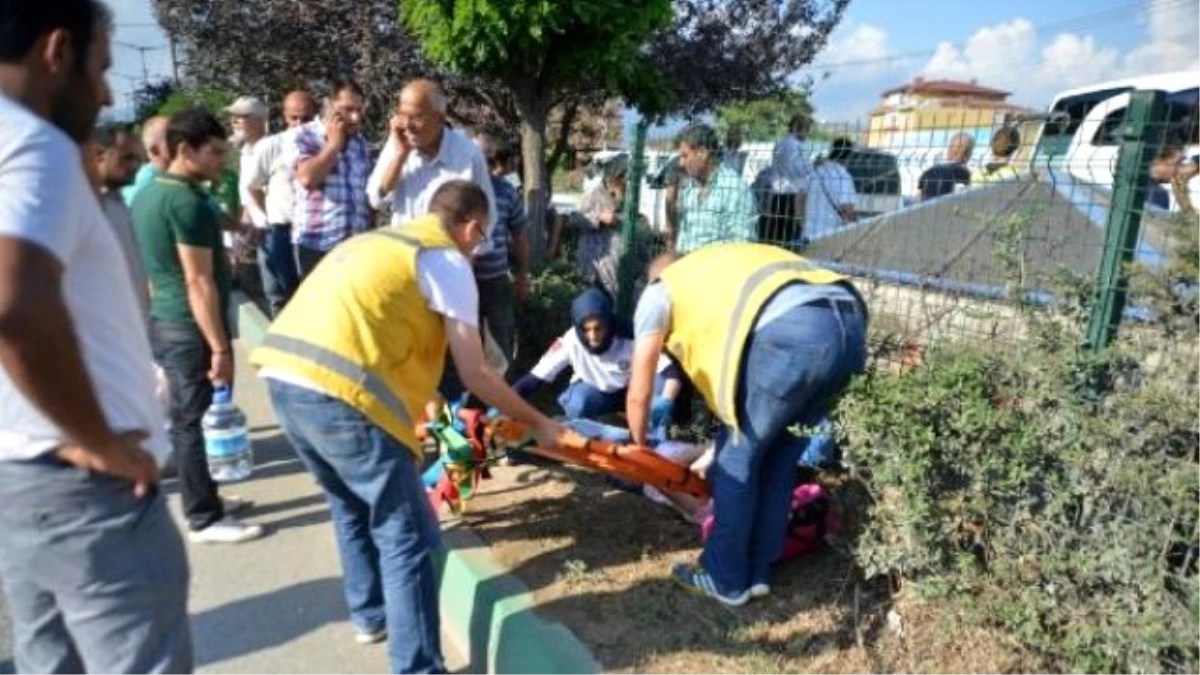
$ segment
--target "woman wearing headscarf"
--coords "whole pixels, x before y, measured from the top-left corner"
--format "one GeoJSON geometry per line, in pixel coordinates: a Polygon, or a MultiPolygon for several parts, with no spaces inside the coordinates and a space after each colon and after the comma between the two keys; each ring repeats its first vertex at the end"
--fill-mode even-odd
{"type": "MultiPolygon", "coordinates": [[[[527,398],[543,386],[554,381],[567,367],[572,370],[571,382],[557,399],[567,417],[573,419],[587,418],[594,419],[623,410],[629,381],[633,342],[629,322],[615,314],[612,297],[601,288],[593,287],[584,291],[573,300],[571,308],[572,327],[556,340],[531,371],[514,385],[514,390],[527,398]]],[[[669,423],[674,400],[680,388],[679,372],[668,358],[664,357],[659,362],[658,394],[653,404],[654,416],[652,426],[661,430],[669,423]]]]}

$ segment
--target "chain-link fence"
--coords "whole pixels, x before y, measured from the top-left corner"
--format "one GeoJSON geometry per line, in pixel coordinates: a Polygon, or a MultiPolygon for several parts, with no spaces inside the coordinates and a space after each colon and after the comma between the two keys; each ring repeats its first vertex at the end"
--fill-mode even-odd
{"type": "MultiPolygon", "coordinates": [[[[719,241],[754,240],[784,247],[853,277],[869,303],[876,333],[896,339],[900,355],[942,338],[1019,342],[1029,331],[1021,313],[1033,306],[1091,312],[1085,339],[1096,345],[1107,344],[1122,317],[1146,317],[1146,304],[1124,298],[1129,266],[1165,271],[1177,246],[1180,227],[1195,227],[1195,157],[1197,150],[1197,109],[1194,89],[1189,99],[1137,91],[1101,115],[1068,107],[1047,115],[1006,112],[974,117],[980,124],[909,128],[876,117],[870,124],[802,128],[783,138],[740,142],[725,131],[700,123],[666,133],[637,129],[633,152],[612,156],[589,177],[579,207],[571,216],[578,238],[572,254],[579,269],[614,293],[629,312],[643,284],[645,266],[656,253],[671,249],[683,254],[719,241]]],[[[1195,294],[1195,283],[1175,290],[1195,294]]]]}
{"type": "MultiPolygon", "coordinates": [[[[582,244],[572,252],[577,268],[618,295],[624,311],[632,311],[650,258],[671,247],[683,254],[714,242],[752,239],[780,246],[851,276],[871,307],[874,375],[855,379],[832,417],[848,478],[837,490],[845,521],[864,526],[851,547],[866,573],[932,589],[970,615],[1010,630],[1011,639],[1048,659],[1035,669],[1194,671],[1197,546],[1196,433],[1198,224],[1196,210],[1197,99],[1193,88],[1188,99],[1161,92],[1137,92],[1056,103],[1049,115],[996,114],[980,124],[908,129],[888,122],[808,130],[794,138],[728,142],[723,131],[698,127],[664,133],[639,129],[632,151],[595,172],[572,220],[582,244]],[[1092,353],[1079,346],[1107,346],[1120,326],[1115,349],[1092,353]]],[[[710,439],[714,429],[697,402],[694,421],[679,436],[710,439]]],[[[712,269],[711,285],[726,283],[721,269],[712,269]]]]}

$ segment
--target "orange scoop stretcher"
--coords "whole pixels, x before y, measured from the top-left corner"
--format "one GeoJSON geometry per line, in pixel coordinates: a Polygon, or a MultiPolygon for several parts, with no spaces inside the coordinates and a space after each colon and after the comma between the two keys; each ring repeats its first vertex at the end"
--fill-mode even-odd
{"type": "Polygon", "coordinates": [[[651,485],[663,491],[684,493],[699,498],[709,497],[709,489],[706,481],[690,471],[689,467],[677,464],[644,447],[587,437],[570,430],[565,431],[553,448],[538,446],[530,429],[518,422],[502,417],[488,417],[478,410],[446,407],[439,421],[421,426],[421,435],[432,438],[438,447],[439,461],[426,474],[426,485],[430,487],[430,498],[436,508],[446,502],[454,512],[461,511],[464,502],[474,494],[480,480],[488,477],[487,468],[512,450],[519,450],[551,459],[580,466],[629,481],[651,485]]]}

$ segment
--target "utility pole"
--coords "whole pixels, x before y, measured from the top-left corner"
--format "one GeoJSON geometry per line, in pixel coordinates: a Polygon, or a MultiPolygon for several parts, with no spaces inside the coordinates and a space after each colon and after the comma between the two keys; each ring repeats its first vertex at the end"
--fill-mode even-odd
{"type": "Polygon", "coordinates": [[[140,56],[142,69],[142,85],[144,86],[149,83],[148,69],[146,59],[147,52],[156,51],[161,51],[162,47],[152,47],[136,45],[115,40],[114,44],[121,47],[138,51],[140,56]]]}
{"type": "Polygon", "coordinates": [[[166,31],[170,56],[171,60],[172,76],[175,84],[178,86],[180,82],[177,52],[176,45],[173,35],[170,31],[166,31]]]}

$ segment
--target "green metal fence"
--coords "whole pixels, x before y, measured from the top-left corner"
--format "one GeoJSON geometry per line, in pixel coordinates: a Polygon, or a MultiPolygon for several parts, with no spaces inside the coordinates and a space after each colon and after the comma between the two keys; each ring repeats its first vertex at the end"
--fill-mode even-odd
{"type": "Polygon", "coordinates": [[[612,245],[577,249],[577,267],[586,273],[607,267],[616,273],[593,275],[617,294],[622,311],[631,312],[644,281],[644,268],[657,253],[670,249],[683,253],[715,241],[752,239],[784,247],[853,277],[870,304],[876,331],[897,338],[902,348],[917,349],[941,338],[1015,342],[1028,336],[1023,310],[1053,306],[1091,313],[1080,340],[1096,349],[1109,343],[1124,319],[1144,317],[1149,309],[1126,293],[1132,268],[1165,269],[1176,247],[1174,233],[1197,222],[1186,182],[1168,183],[1169,174],[1183,170],[1197,143],[1196,106],[1172,106],[1161,92],[1136,92],[1126,106],[1095,122],[1004,112],[987,126],[908,129],[866,124],[815,128],[803,139],[757,139],[732,148],[716,130],[697,126],[666,132],[637,127],[630,152],[594,177],[572,219],[583,232],[605,231],[595,223],[599,209],[619,207],[609,229],[612,245]]]}

